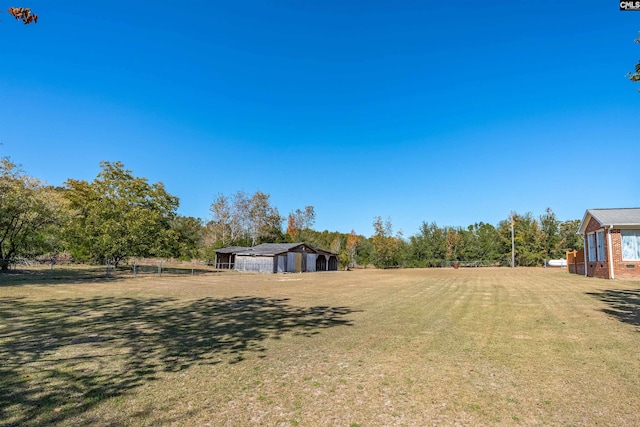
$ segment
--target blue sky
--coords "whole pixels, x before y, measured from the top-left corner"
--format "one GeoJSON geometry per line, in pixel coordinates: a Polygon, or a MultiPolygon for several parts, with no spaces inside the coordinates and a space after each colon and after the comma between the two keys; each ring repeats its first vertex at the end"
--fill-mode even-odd
{"type": "Polygon", "coordinates": [[[331,0],[225,1],[35,1],[1,6],[28,6],[41,17],[37,25],[24,26],[3,12],[0,17],[0,155],[9,156],[30,174],[57,186],[69,178],[91,180],[98,174],[100,161],[121,161],[136,175],[164,183],[169,192],[180,198],[179,214],[210,219],[209,206],[218,193],[266,191],[282,215],[311,204],[317,215],[316,228],[371,235],[374,216],[390,217],[395,229],[414,235],[423,221],[462,227],[481,221],[496,224],[512,211],[540,215],[550,206],[561,219],[581,219],[587,208],[640,207],[640,87],[625,77],[640,57],[640,46],[632,42],[640,30],[640,12],[620,12],[617,1],[426,1],[335,1],[331,0]]]}

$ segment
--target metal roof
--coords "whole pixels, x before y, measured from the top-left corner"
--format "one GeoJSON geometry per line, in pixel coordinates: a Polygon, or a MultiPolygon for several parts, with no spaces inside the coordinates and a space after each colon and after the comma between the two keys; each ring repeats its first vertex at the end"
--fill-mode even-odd
{"type": "MultiPolygon", "coordinates": [[[[238,251],[237,254],[244,255],[256,255],[271,256],[280,254],[285,253],[293,249],[303,245],[308,246],[303,243],[264,243],[250,248],[246,248],[242,251],[238,251]]],[[[309,247],[308,248],[313,252],[313,248],[309,247]]]]}
{"type": "Polygon", "coordinates": [[[608,209],[588,209],[586,212],[579,229],[579,233],[583,234],[586,229],[590,216],[600,223],[604,227],[636,227],[640,226],[640,208],[610,208],[608,209]]]}
{"type": "Polygon", "coordinates": [[[217,253],[227,254],[230,253],[236,253],[250,248],[248,247],[235,246],[231,246],[229,247],[221,248],[214,251],[217,253]]]}
{"type": "Polygon", "coordinates": [[[327,255],[337,255],[337,254],[319,249],[313,247],[304,243],[264,243],[266,244],[261,244],[254,247],[248,247],[232,246],[218,249],[214,252],[224,254],[271,256],[282,254],[290,251],[301,246],[305,246],[306,252],[315,253],[319,253],[327,255]]]}

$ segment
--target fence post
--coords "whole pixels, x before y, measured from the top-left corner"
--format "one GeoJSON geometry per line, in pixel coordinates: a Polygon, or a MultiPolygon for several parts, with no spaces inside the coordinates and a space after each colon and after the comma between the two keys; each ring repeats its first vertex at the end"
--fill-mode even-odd
{"type": "MultiPolygon", "coordinates": [[[[577,252],[575,249],[571,254],[570,252],[571,263],[573,266],[573,270],[574,274],[577,274],[577,265],[576,258],[577,252]]],[[[571,271],[571,269],[569,265],[569,262],[567,262],[567,267],[569,270],[570,273],[571,271]]]]}
{"type": "Polygon", "coordinates": [[[109,278],[110,276],[110,259],[107,259],[107,260],[106,277],[109,278]]]}
{"type": "Polygon", "coordinates": [[[133,276],[136,277],[136,270],[137,264],[137,260],[134,260],[133,271],[133,276]]]}
{"type": "Polygon", "coordinates": [[[162,261],[160,261],[158,265],[158,274],[160,277],[162,270],[162,261]]]}

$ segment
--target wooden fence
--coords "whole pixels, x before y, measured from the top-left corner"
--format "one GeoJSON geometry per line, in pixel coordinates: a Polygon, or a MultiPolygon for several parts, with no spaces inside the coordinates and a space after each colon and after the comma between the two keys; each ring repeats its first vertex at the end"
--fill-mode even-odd
{"type": "Polygon", "coordinates": [[[580,250],[568,251],[566,252],[567,268],[569,273],[584,275],[585,274],[584,249],[580,250]]]}

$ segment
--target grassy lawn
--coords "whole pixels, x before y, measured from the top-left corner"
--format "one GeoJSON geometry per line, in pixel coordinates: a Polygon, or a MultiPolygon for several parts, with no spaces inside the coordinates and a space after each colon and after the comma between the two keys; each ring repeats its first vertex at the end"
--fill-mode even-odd
{"type": "Polygon", "coordinates": [[[219,273],[145,275],[104,279],[98,274],[71,274],[47,278],[43,272],[32,275],[0,275],[0,426],[78,425],[325,426],[525,425],[587,426],[597,425],[640,426],[640,282],[590,279],[553,269],[495,268],[334,272],[278,275],[219,273]]]}

